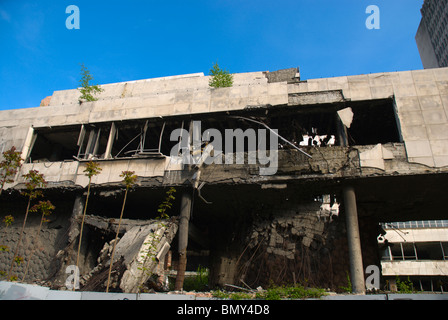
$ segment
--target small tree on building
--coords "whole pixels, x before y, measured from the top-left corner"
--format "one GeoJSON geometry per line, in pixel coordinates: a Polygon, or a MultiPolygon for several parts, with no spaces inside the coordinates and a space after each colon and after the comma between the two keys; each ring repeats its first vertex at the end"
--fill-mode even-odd
{"type": "Polygon", "coordinates": [[[104,91],[99,85],[91,85],[90,82],[93,78],[89,71],[84,65],[85,64],[81,64],[81,75],[82,77],[80,81],[80,86],[79,90],[81,94],[79,101],[82,102],[82,100],[90,101],[94,101],[99,100],[94,96],[104,91]]]}
{"type": "Polygon", "coordinates": [[[226,70],[221,69],[218,64],[217,61],[210,70],[209,74],[211,77],[209,81],[209,86],[215,88],[228,87],[232,87],[233,85],[233,75],[231,74],[226,70]]]}

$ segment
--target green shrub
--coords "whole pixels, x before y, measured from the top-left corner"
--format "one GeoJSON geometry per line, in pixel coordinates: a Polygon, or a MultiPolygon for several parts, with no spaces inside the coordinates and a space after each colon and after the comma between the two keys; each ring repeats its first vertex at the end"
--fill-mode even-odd
{"type": "Polygon", "coordinates": [[[298,285],[299,286],[279,286],[273,287],[257,294],[256,297],[257,299],[270,300],[294,299],[319,298],[326,294],[323,289],[313,288],[306,288],[302,286],[298,285]]]}
{"type": "Polygon", "coordinates": [[[306,288],[297,284],[296,286],[278,286],[272,287],[266,290],[253,294],[245,292],[227,292],[219,290],[212,292],[213,297],[220,299],[230,299],[234,300],[251,299],[267,300],[300,299],[315,298],[319,298],[325,295],[324,289],[314,288],[306,288]]]}
{"type": "Polygon", "coordinates": [[[99,100],[94,96],[104,91],[100,86],[96,85],[91,85],[90,82],[93,78],[90,73],[88,69],[83,65],[85,64],[81,64],[81,75],[82,77],[80,81],[80,86],[79,90],[81,94],[79,101],[85,100],[88,101],[95,101],[99,100]]]}
{"type": "Polygon", "coordinates": [[[218,64],[217,61],[210,70],[209,74],[211,77],[209,81],[209,86],[215,88],[228,87],[232,87],[233,85],[233,75],[231,74],[226,70],[221,69],[218,64]]]}
{"type": "Polygon", "coordinates": [[[194,276],[186,277],[184,281],[184,290],[187,291],[193,291],[193,290],[197,292],[208,290],[209,275],[209,271],[206,267],[199,266],[196,273],[198,273],[194,276]]]}
{"type": "Polygon", "coordinates": [[[397,287],[398,292],[403,293],[412,293],[414,292],[413,285],[412,281],[411,281],[408,276],[407,280],[402,280],[398,277],[396,277],[396,281],[397,287]]]}

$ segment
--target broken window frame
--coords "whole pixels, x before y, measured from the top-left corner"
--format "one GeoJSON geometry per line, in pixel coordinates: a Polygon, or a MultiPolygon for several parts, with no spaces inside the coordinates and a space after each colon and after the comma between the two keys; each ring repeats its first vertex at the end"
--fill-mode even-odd
{"type": "Polygon", "coordinates": [[[448,248],[448,242],[436,241],[429,242],[407,242],[393,243],[391,247],[389,244],[382,254],[382,260],[393,261],[444,261],[448,260],[448,256],[446,256],[448,248]],[[408,245],[408,248],[403,247],[408,245]],[[412,252],[408,253],[410,249],[412,252]]]}
{"type": "MultiPolygon", "coordinates": [[[[66,136],[73,141],[73,126],[80,126],[76,147],[78,152],[72,156],[79,161],[133,158],[144,158],[172,156],[170,146],[174,144],[169,138],[170,131],[180,127],[190,129],[190,135],[188,143],[180,143],[181,137],[179,137],[179,147],[178,154],[194,153],[198,146],[194,145],[191,128],[193,121],[203,121],[203,131],[214,127],[221,131],[223,138],[225,129],[250,128],[268,129],[272,132],[272,128],[278,128],[279,148],[294,148],[309,156],[304,147],[318,147],[335,145],[348,146],[352,144],[346,143],[353,131],[353,125],[358,127],[357,135],[362,136],[365,130],[362,123],[356,124],[357,116],[363,112],[368,112],[357,119],[367,119],[369,123],[368,128],[376,123],[370,119],[370,115],[375,113],[376,107],[387,111],[387,133],[394,133],[391,139],[384,138],[384,133],[378,133],[378,139],[375,139],[377,133],[375,132],[360,145],[402,141],[398,124],[393,126],[396,114],[393,99],[382,99],[367,102],[357,101],[315,106],[299,107],[292,106],[271,108],[269,107],[198,115],[193,118],[186,116],[170,117],[166,119],[154,118],[127,120],[116,122],[92,123],[68,126],[72,131],[66,136]],[[350,128],[343,124],[337,112],[346,108],[352,108],[354,115],[350,128]],[[325,136],[336,139],[329,145],[327,141],[314,143],[315,135],[320,140],[325,136]],[[311,146],[302,144],[307,134],[313,136],[313,142],[311,146]],[[179,150],[187,145],[189,150],[179,150]]],[[[37,140],[35,135],[30,144],[30,151],[37,140]]],[[[38,137],[42,128],[37,128],[35,133],[38,137]]],[[[66,154],[71,147],[63,146],[66,154]]],[[[199,132],[201,140],[204,132],[199,132]]],[[[62,130],[60,126],[56,130],[62,130]]],[[[65,155],[63,160],[67,160],[65,155]]]]}
{"type": "Polygon", "coordinates": [[[130,125],[133,121],[127,121],[117,125],[111,132],[111,136],[109,141],[110,145],[108,148],[110,150],[109,157],[112,159],[137,158],[161,158],[166,156],[167,154],[162,151],[164,144],[164,140],[163,138],[166,131],[167,122],[165,120],[161,121],[150,121],[155,119],[144,119],[144,123],[140,119],[135,126],[130,125]],[[112,152],[115,141],[119,139],[118,137],[126,133],[128,136],[127,140],[122,140],[120,146],[115,145],[115,147],[120,149],[114,155],[112,152]],[[149,141],[157,144],[152,147],[148,145],[148,137],[153,136],[149,141]],[[152,133],[148,131],[152,128],[152,133]]]}
{"type": "Polygon", "coordinates": [[[124,153],[127,154],[134,153],[132,157],[149,156],[154,156],[154,155],[158,156],[162,155],[161,153],[162,137],[165,129],[166,123],[164,120],[163,123],[159,136],[158,141],[159,141],[157,150],[156,148],[146,148],[147,131],[148,131],[150,125],[149,120],[146,120],[145,124],[141,132],[140,137],[140,141],[137,149],[135,150],[129,150],[124,153]]]}
{"type": "Polygon", "coordinates": [[[448,242],[445,242],[441,241],[440,244],[442,252],[443,258],[444,261],[448,260],[448,242]]]}
{"type": "Polygon", "coordinates": [[[72,156],[79,161],[86,160],[93,160],[108,159],[108,149],[110,145],[111,137],[114,127],[113,121],[110,125],[101,123],[97,124],[82,124],[80,130],[77,142],[78,152],[76,156],[72,156]]]}
{"type": "MultiPolygon", "coordinates": [[[[115,155],[113,153],[113,147],[118,137],[120,125],[115,122],[99,123],[93,123],[70,126],[31,128],[27,136],[23,153],[23,157],[32,162],[32,158],[33,152],[38,154],[35,149],[37,140],[45,139],[51,135],[55,136],[59,132],[73,138],[71,143],[64,144],[67,150],[73,149],[73,154],[69,157],[66,155],[56,160],[51,160],[51,148],[46,151],[41,151],[37,161],[42,162],[51,162],[75,160],[80,161],[100,160],[121,159],[139,157],[164,157],[161,151],[163,143],[163,135],[165,131],[166,122],[161,123],[161,129],[157,134],[157,138],[149,140],[156,141],[157,145],[155,148],[147,147],[148,139],[146,135],[150,125],[149,120],[146,120],[145,124],[140,128],[139,121],[135,127],[141,132],[132,140],[140,138],[138,148],[133,150],[126,150],[126,146],[115,155]],[[119,153],[124,151],[132,155],[120,157],[119,153]],[[72,137],[76,134],[77,138],[72,137]],[[49,154],[44,156],[45,152],[49,154]],[[67,131],[63,132],[66,127],[67,131]]],[[[44,145],[50,145],[42,140],[40,143],[44,145]]],[[[133,122],[128,120],[128,124],[133,122]]]]}

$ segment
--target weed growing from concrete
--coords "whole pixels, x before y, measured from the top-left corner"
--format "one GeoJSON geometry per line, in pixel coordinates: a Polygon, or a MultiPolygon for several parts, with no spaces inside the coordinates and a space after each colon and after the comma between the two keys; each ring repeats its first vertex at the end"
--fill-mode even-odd
{"type": "Polygon", "coordinates": [[[195,276],[185,277],[184,283],[184,287],[183,285],[185,291],[194,291],[199,292],[207,290],[209,282],[209,269],[200,265],[199,265],[196,271],[196,275],[195,276]]]}
{"type": "MultiPolygon", "coordinates": [[[[79,267],[79,259],[82,240],[84,222],[88,203],[88,200],[90,195],[91,183],[92,177],[99,174],[102,170],[99,165],[99,164],[93,161],[90,161],[87,165],[85,171],[84,169],[85,174],[89,179],[88,187],[85,205],[84,207],[82,219],[80,232],[79,239],[77,255],[76,263],[76,267],[80,268],[79,267]]],[[[75,289],[73,286],[73,290],[75,289]]]]}
{"type": "MultiPolygon", "coordinates": [[[[163,233],[159,236],[155,231],[152,237],[153,238],[143,244],[148,246],[145,254],[140,257],[143,258],[143,262],[141,264],[138,268],[139,270],[143,271],[142,276],[140,280],[139,291],[143,283],[143,273],[147,275],[147,276],[151,276],[152,270],[149,270],[146,265],[150,257],[154,262],[156,259],[155,255],[157,254],[156,250],[158,245],[163,237],[163,233]]],[[[167,226],[166,222],[169,218],[167,211],[172,208],[173,203],[175,199],[174,193],[176,192],[176,188],[172,187],[166,192],[164,201],[159,205],[158,210],[158,215],[156,219],[159,220],[159,228],[166,228],[167,226]]]]}
{"type": "Polygon", "coordinates": [[[94,95],[98,94],[104,91],[100,86],[96,85],[91,85],[90,82],[93,78],[90,73],[88,69],[83,65],[85,64],[81,64],[81,73],[82,77],[80,81],[79,81],[81,86],[78,90],[80,91],[81,95],[79,99],[80,103],[82,100],[91,101],[96,101],[98,100],[94,95]]]}
{"type": "Polygon", "coordinates": [[[110,264],[107,283],[106,292],[109,292],[110,280],[112,269],[115,251],[116,245],[118,241],[118,237],[121,225],[123,215],[127,197],[129,189],[134,186],[136,182],[138,177],[134,174],[136,172],[132,171],[123,171],[120,177],[123,177],[123,183],[125,184],[126,188],[125,194],[124,198],[121,212],[118,226],[116,234],[113,248],[111,256],[110,264]]]}
{"type": "Polygon", "coordinates": [[[226,70],[221,69],[218,64],[217,61],[210,70],[209,74],[211,77],[209,81],[209,86],[214,88],[231,87],[233,86],[233,75],[231,74],[226,70]]]}
{"type": "Polygon", "coordinates": [[[408,275],[407,280],[401,280],[397,275],[396,280],[397,288],[398,292],[403,293],[414,293],[415,291],[413,287],[413,284],[408,275]]]}
{"type": "Polygon", "coordinates": [[[218,290],[212,292],[213,296],[218,299],[243,300],[290,300],[314,298],[320,298],[325,295],[325,290],[318,288],[306,288],[297,284],[292,286],[275,286],[268,289],[256,292],[229,292],[218,290]]]}

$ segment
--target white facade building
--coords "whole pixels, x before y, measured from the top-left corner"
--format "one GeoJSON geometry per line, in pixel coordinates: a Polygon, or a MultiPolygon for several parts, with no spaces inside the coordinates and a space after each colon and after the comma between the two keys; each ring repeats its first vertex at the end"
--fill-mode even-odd
{"type": "Polygon", "coordinates": [[[379,236],[379,245],[382,256],[382,260],[381,264],[383,277],[393,290],[397,278],[401,280],[412,282],[414,290],[421,291],[441,291],[446,292],[448,288],[448,220],[439,220],[435,221],[418,221],[387,223],[382,226],[387,233],[383,236],[379,236]]]}

